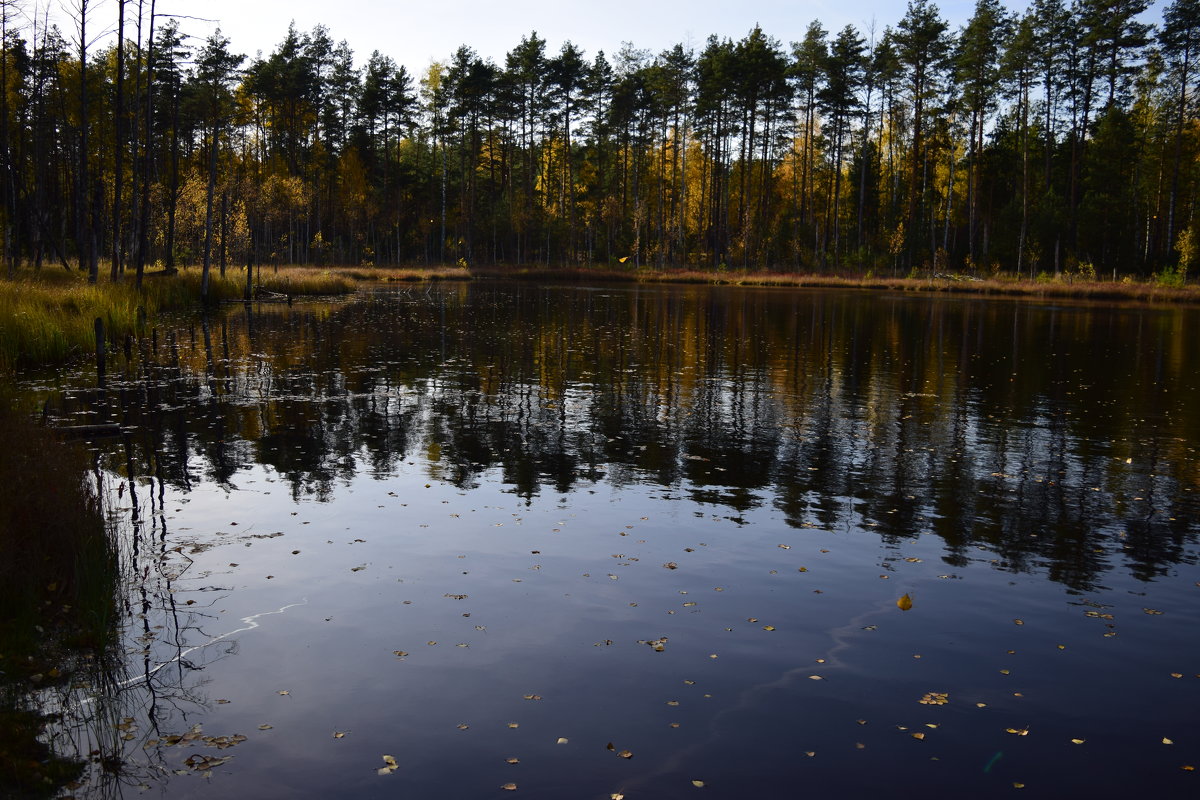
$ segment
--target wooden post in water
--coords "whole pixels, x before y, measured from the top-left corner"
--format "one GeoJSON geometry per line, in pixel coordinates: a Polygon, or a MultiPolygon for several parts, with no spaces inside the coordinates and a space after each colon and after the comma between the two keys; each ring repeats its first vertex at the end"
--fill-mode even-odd
{"type": "Polygon", "coordinates": [[[94,322],[94,327],[96,343],[96,359],[98,376],[102,382],[106,372],[105,334],[104,327],[104,323],[102,318],[96,318],[94,322]]]}

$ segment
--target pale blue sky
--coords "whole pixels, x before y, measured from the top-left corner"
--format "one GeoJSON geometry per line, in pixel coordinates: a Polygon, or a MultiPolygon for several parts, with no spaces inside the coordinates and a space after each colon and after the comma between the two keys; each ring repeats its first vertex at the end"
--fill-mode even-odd
{"type": "MultiPolygon", "coordinates": [[[[801,38],[810,20],[817,19],[831,32],[853,23],[864,31],[874,17],[878,31],[897,22],[905,12],[906,2],[851,0],[611,0],[600,3],[540,0],[435,0],[431,2],[391,2],[376,0],[158,0],[158,12],[216,19],[236,51],[253,57],[259,49],[267,56],[284,37],[290,20],[306,32],[319,23],[326,25],[335,41],[347,39],[361,65],[375,48],[420,75],[432,60],[447,60],[461,43],[473,47],[479,54],[502,63],[505,54],[533,29],[547,41],[547,50],[553,54],[568,39],[584,49],[588,59],[601,49],[611,56],[625,40],[654,53],[689,40],[698,50],[710,34],[738,39],[756,24],[786,45],[801,38]]],[[[956,29],[969,17],[975,0],[949,0],[936,4],[956,29]]],[[[92,29],[115,25],[116,0],[93,0],[92,29]]],[[[183,30],[203,39],[215,29],[215,24],[182,19],[183,30]]],[[[1004,0],[1011,9],[1023,8],[1026,3],[1004,0]]],[[[75,5],[79,0],[54,0],[75,5]]]]}
{"type": "MultiPolygon", "coordinates": [[[[818,19],[832,33],[851,23],[866,35],[873,19],[879,32],[903,18],[908,0],[620,0],[575,3],[568,0],[445,0],[397,2],[393,0],[157,0],[157,12],[194,18],[180,20],[185,32],[203,40],[219,25],[236,50],[252,58],[260,51],[267,56],[283,38],[292,20],[301,31],[324,23],[335,41],[348,40],[360,66],[376,48],[419,77],[433,60],[447,60],[463,43],[502,65],[505,54],[533,29],[547,41],[547,53],[554,54],[567,39],[583,49],[589,59],[602,49],[611,56],[626,42],[655,53],[681,42],[699,49],[710,34],[737,39],[743,37],[756,23],[786,46],[802,37],[809,22],[818,19]]],[[[89,16],[91,31],[115,30],[116,0],[88,0],[94,10],[89,16]]],[[[80,0],[16,0],[28,12],[51,5],[53,15],[69,38],[71,25],[62,8],[78,7],[80,0]]],[[[936,4],[955,30],[970,17],[976,0],[944,0],[936,4]]],[[[1021,11],[1030,4],[1019,0],[1001,0],[1010,10],[1021,11]]],[[[1165,0],[1153,2],[1148,18],[1157,19],[1165,0]]],[[[127,7],[135,10],[138,0],[127,0],[127,7]]]]}

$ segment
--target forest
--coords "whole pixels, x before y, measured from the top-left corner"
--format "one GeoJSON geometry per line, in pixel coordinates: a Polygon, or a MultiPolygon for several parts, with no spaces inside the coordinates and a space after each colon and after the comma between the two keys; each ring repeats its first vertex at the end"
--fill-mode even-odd
{"type": "Polygon", "coordinates": [[[595,266],[911,274],[922,271],[1185,278],[1192,260],[1200,157],[1196,86],[1200,63],[1200,0],[1173,0],[1150,25],[1150,0],[1037,0],[1017,16],[994,0],[978,0],[968,21],[956,31],[929,0],[911,0],[902,16],[877,29],[828,31],[819,22],[773,34],[755,27],[739,40],[711,36],[699,47],[650,52],[628,42],[592,55],[567,42],[555,53],[535,31],[520,39],[499,65],[464,45],[417,76],[378,50],[364,60],[323,25],[305,33],[292,25],[269,55],[249,59],[219,32],[199,39],[150,0],[71,0],[67,24],[53,25],[46,10],[30,2],[3,0],[0,119],[2,245],[9,275],[22,266],[86,271],[91,279],[141,281],[144,272],[203,263],[206,270],[255,264],[595,266]]]}

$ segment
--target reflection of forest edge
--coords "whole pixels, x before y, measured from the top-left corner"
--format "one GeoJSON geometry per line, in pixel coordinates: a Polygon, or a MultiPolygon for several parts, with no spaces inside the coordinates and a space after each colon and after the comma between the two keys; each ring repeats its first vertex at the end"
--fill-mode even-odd
{"type": "Polygon", "coordinates": [[[981,556],[1011,570],[1046,569],[1053,579],[1083,589],[1120,564],[1145,581],[1185,558],[1194,535],[1197,413],[1185,400],[1196,387],[1195,313],[1182,309],[1159,311],[833,293],[680,287],[591,289],[478,283],[376,294],[345,305],[243,310],[185,324],[142,342],[106,391],[73,391],[52,402],[51,413],[61,418],[120,421],[134,431],[110,456],[116,471],[156,477],[185,490],[201,479],[231,486],[239,469],[256,462],[286,477],[295,495],[327,499],[337,483],[364,471],[382,478],[405,460],[421,459],[433,477],[466,487],[488,478],[502,481],[523,497],[595,483],[659,485],[741,513],[770,504],[794,527],[862,527],[887,538],[932,532],[943,538],[951,567],[981,556]]]}

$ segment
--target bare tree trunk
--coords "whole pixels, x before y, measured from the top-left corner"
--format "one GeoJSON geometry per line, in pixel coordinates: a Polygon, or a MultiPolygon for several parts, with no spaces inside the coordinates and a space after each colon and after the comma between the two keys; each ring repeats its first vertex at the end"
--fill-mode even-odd
{"type": "Polygon", "coordinates": [[[207,302],[209,298],[209,290],[213,232],[213,212],[219,131],[215,123],[210,134],[211,139],[209,159],[209,170],[206,197],[205,233],[201,287],[201,295],[202,301],[207,302]]]}
{"type": "Polygon", "coordinates": [[[118,0],[118,34],[116,52],[116,86],[114,119],[115,129],[115,143],[114,190],[111,226],[111,263],[110,278],[112,282],[118,282],[121,265],[121,226],[123,185],[124,125],[124,41],[125,5],[128,0],[118,0]]]}
{"type": "MultiPolygon", "coordinates": [[[[136,285],[140,290],[144,272],[148,239],[149,213],[149,186],[152,163],[152,142],[153,78],[152,72],[148,68],[147,75],[145,119],[144,158],[142,181],[141,214],[138,235],[139,240],[137,260],[136,285]]],[[[152,64],[154,51],[153,42],[156,0],[151,0],[149,32],[146,50],[146,64],[152,64]]]]}

